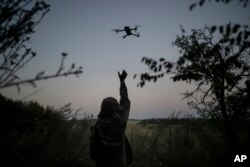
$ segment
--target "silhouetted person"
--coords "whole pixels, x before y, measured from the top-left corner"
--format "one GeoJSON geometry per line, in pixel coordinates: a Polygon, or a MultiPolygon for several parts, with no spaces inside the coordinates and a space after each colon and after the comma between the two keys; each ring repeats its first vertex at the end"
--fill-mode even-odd
{"type": "Polygon", "coordinates": [[[126,70],[125,72],[124,69],[121,75],[118,71],[118,75],[120,80],[120,97],[121,95],[120,104],[114,97],[108,97],[103,100],[101,106],[101,110],[98,116],[98,119],[95,125],[92,129],[90,140],[90,156],[96,163],[96,167],[124,167],[131,163],[132,159],[132,150],[126,137],[125,136],[125,132],[129,115],[130,107],[130,100],[128,99],[128,95],[127,88],[125,84],[125,80],[127,76],[126,70]]]}

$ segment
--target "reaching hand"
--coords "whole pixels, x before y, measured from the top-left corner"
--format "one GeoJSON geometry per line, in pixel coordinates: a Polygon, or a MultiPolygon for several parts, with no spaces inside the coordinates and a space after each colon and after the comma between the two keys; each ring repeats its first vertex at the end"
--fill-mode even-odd
{"type": "Polygon", "coordinates": [[[127,72],[124,70],[123,70],[121,75],[119,71],[118,70],[118,75],[120,79],[120,81],[124,81],[125,80],[127,76],[127,72]]]}

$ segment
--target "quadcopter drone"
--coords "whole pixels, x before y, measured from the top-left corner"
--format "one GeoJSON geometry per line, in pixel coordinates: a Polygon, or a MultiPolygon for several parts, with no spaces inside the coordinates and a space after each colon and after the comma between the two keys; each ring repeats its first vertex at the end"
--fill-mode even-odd
{"type": "Polygon", "coordinates": [[[125,26],[124,29],[113,29],[113,31],[117,33],[120,32],[125,31],[126,33],[127,34],[123,36],[123,40],[124,39],[128,36],[132,35],[137,37],[141,36],[138,34],[140,33],[132,33],[132,29],[133,30],[136,32],[138,27],[140,26],[135,26],[135,28],[130,28],[129,26],[125,26]]]}

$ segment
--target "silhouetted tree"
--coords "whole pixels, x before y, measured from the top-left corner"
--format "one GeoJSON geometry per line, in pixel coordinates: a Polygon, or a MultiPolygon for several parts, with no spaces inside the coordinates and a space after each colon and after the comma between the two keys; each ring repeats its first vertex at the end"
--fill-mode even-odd
{"type": "MultiPolygon", "coordinates": [[[[191,34],[187,34],[185,30],[181,28],[182,34],[177,36],[176,40],[172,43],[179,48],[180,56],[178,60],[174,62],[167,61],[164,57],[157,60],[151,58],[143,57],[142,62],[148,66],[149,70],[148,72],[140,74],[140,81],[137,86],[143,87],[146,82],[154,81],[155,82],[167,74],[171,75],[174,82],[178,81],[182,81],[190,83],[196,83],[197,85],[196,89],[191,92],[184,93],[184,98],[188,99],[188,104],[192,107],[196,109],[201,116],[208,118],[215,118],[223,121],[225,133],[229,143],[229,148],[232,153],[237,150],[237,132],[239,132],[239,128],[249,124],[250,115],[249,98],[250,56],[250,32],[249,25],[244,25],[237,23],[234,24],[230,23],[226,25],[215,25],[201,29],[192,30],[191,34]],[[248,80],[245,85],[243,83],[248,80]]],[[[190,10],[191,10],[198,5],[202,6],[206,0],[200,0],[199,2],[190,5],[190,10]]],[[[248,5],[248,0],[240,0],[236,2],[242,3],[244,8],[248,5]]],[[[218,0],[214,0],[217,2],[221,2],[227,4],[233,1],[231,0],[222,1],[218,0]]],[[[136,78],[138,74],[133,77],[136,78]]]]}
{"type": "Polygon", "coordinates": [[[182,34],[177,36],[176,40],[172,44],[178,47],[181,55],[176,62],[170,62],[162,58],[155,60],[151,58],[142,57],[142,62],[146,64],[149,68],[149,72],[140,75],[140,82],[138,86],[142,87],[146,84],[144,83],[152,80],[156,81],[167,74],[172,74],[173,81],[184,81],[190,83],[196,83],[197,85],[196,89],[191,92],[186,92],[184,98],[188,99],[190,105],[197,109],[200,113],[210,117],[215,117],[223,120],[223,123],[228,140],[232,151],[236,150],[236,145],[235,128],[233,122],[238,122],[244,120],[249,120],[250,116],[249,107],[245,104],[250,103],[245,100],[240,109],[235,109],[236,106],[241,104],[232,101],[246,98],[246,87],[242,86],[245,80],[247,80],[250,75],[250,66],[249,62],[250,58],[250,33],[248,27],[239,27],[237,28],[228,24],[226,30],[220,31],[220,36],[218,42],[214,37],[215,34],[213,28],[206,27],[202,29],[193,30],[188,35],[182,27],[182,34]],[[235,104],[230,106],[229,104],[235,104]]]}
{"type": "Polygon", "coordinates": [[[36,56],[36,52],[34,52],[31,48],[27,46],[27,43],[30,39],[30,35],[35,32],[34,28],[44,17],[48,13],[50,9],[50,5],[49,5],[43,1],[34,0],[1,0],[0,3],[0,89],[12,86],[16,86],[19,92],[20,90],[20,85],[26,83],[30,84],[34,87],[36,87],[36,81],[64,76],[73,75],[79,75],[82,71],[82,67],[76,67],[74,62],[68,70],[65,70],[64,63],[65,58],[67,55],[67,53],[62,53],[61,63],[57,71],[53,74],[49,75],[45,75],[45,71],[38,72],[36,76],[28,79],[22,79],[17,73],[29,62],[36,56]]]}

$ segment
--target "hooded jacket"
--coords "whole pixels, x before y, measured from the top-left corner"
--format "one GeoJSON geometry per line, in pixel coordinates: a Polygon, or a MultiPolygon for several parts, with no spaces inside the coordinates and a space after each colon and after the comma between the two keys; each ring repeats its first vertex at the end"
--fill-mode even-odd
{"type": "Polygon", "coordinates": [[[127,160],[125,152],[125,132],[129,115],[130,107],[130,100],[128,99],[128,95],[126,86],[124,82],[122,82],[120,88],[120,94],[121,98],[119,104],[116,99],[112,97],[107,97],[102,101],[101,110],[98,116],[98,119],[94,127],[94,132],[92,132],[94,140],[91,140],[95,142],[91,144],[95,146],[94,161],[105,164],[109,164],[111,166],[125,166],[127,160]]]}

